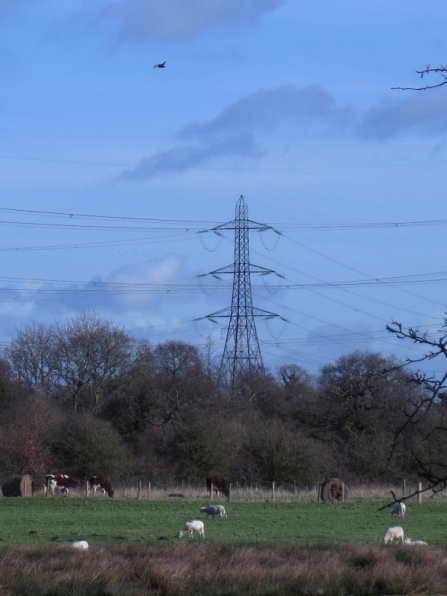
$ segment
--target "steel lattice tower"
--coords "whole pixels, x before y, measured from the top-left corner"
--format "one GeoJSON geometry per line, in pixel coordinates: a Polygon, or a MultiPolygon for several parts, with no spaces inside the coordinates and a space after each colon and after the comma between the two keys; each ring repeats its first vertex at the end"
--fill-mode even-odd
{"type": "Polygon", "coordinates": [[[206,316],[210,321],[219,318],[229,318],[229,322],[221,364],[221,372],[228,373],[232,386],[240,373],[245,372],[251,373],[264,370],[262,358],[255,322],[255,318],[271,319],[279,315],[252,306],[251,274],[267,274],[276,272],[250,263],[249,246],[249,230],[263,231],[270,230],[280,233],[270,226],[252,221],[248,219],[248,206],[242,195],[236,205],[234,220],[216,227],[211,230],[217,233],[223,230],[234,230],[234,264],[213,271],[209,274],[218,277],[223,274],[233,274],[232,300],[231,306],[206,316]]]}

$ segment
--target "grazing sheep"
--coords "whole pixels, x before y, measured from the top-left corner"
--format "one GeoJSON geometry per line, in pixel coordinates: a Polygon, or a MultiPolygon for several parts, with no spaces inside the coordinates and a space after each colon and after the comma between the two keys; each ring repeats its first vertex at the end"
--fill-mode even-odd
{"type": "Polygon", "coordinates": [[[406,506],[404,502],[399,502],[394,505],[391,515],[396,516],[404,518],[406,510],[406,506]]]}
{"type": "Polygon", "coordinates": [[[85,540],[77,540],[79,541],[75,541],[70,545],[74,548],[81,550],[87,550],[89,547],[88,542],[85,540]]]}
{"type": "Polygon", "coordinates": [[[428,543],[422,540],[413,540],[409,538],[405,538],[404,543],[408,545],[408,544],[415,545],[428,545],[428,543]]]}
{"type": "Polygon", "coordinates": [[[178,537],[181,538],[187,533],[190,538],[193,538],[195,532],[197,533],[205,539],[204,527],[204,523],[200,520],[193,520],[185,523],[183,527],[178,533],[178,537]]]}
{"type": "Polygon", "coordinates": [[[404,545],[404,531],[402,527],[398,526],[394,526],[387,529],[384,535],[384,543],[385,545],[390,543],[391,544],[394,540],[398,541],[400,540],[404,545]]]}
{"type": "Polygon", "coordinates": [[[222,505],[208,505],[210,506],[202,507],[200,511],[206,513],[208,519],[208,516],[212,515],[213,520],[216,514],[220,517],[227,517],[227,514],[224,506],[222,505]]]}

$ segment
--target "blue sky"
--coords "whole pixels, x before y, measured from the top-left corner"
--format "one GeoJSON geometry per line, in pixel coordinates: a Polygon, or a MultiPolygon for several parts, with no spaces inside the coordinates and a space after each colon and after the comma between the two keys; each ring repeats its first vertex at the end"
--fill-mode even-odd
{"type": "MultiPolygon", "coordinates": [[[[199,232],[231,220],[240,194],[247,200],[250,219],[273,226],[281,235],[251,233],[251,263],[277,271],[281,275],[252,280],[254,306],[280,314],[289,322],[257,323],[264,363],[271,368],[293,362],[313,371],[356,349],[377,351],[402,357],[418,355],[414,347],[394,341],[384,329],[393,319],[431,333],[441,328],[444,316],[447,269],[445,262],[447,133],[446,87],[424,92],[391,90],[397,86],[416,86],[421,82],[414,70],[442,64],[446,56],[445,1],[355,3],[351,1],[241,0],[0,0],[0,58],[3,70],[0,103],[1,256],[0,295],[0,342],[4,346],[21,326],[36,320],[49,323],[93,309],[154,344],[173,338],[204,346],[209,342],[216,357],[222,352],[226,330],[199,318],[230,305],[231,283],[196,277],[233,262],[233,237],[199,232]],[[152,67],[163,60],[168,64],[163,70],[152,67]]],[[[435,371],[444,363],[432,362],[435,371]]]]}

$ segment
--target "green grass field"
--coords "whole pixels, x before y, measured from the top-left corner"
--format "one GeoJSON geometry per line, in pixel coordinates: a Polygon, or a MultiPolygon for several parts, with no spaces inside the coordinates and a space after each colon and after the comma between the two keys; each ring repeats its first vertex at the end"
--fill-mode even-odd
{"type": "MultiPolygon", "coordinates": [[[[225,503],[228,519],[206,519],[199,509],[208,502],[180,500],[171,501],[95,498],[34,497],[30,498],[0,498],[0,546],[38,546],[54,543],[64,543],[83,538],[93,546],[154,544],[162,537],[168,537],[171,542],[178,542],[177,533],[185,521],[196,518],[205,520],[206,543],[236,542],[240,544],[265,544],[330,545],[354,543],[380,543],[385,529],[392,525],[402,525],[407,536],[440,545],[447,543],[447,504],[431,502],[408,504],[405,520],[391,517],[389,509],[377,511],[384,502],[334,504],[300,503],[225,503]]],[[[193,542],[200,542],[197,536],[193,542]]]]}
{"type": "Polygon", "coordinates": [[[227,504],[228,519],[205,519],[206,539],[177,539],[177,532],[188,519],[205,516],[200,513],[200,507],[208,503],[198,500],[140,500],[128,498],[40,497],[30,498],[0,498],[0,594],[15,596],[237,596],[244,594],[251,596],[308,596],[313,593],[330,596],[401,594],[447,594],[447,553],[446,502],[427,501],[420,505],[409,503],[405,520],[391,517],[389,509],[378,511],[384,501],[354,501],[343,504],[248,502],[233,501],[227,504]],[[403,526],[408,537],[426,540],[431,546],[382,546],[382,536],[387,527],[398,524],[403,526]],[[91,548],[87,551],[77,551],[68,545],[76,539],[87,539],[91,548]]]}

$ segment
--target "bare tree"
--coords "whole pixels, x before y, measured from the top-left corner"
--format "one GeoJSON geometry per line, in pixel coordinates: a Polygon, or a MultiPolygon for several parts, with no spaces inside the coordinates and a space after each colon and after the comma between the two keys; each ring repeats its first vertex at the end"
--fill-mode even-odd
{"type": "Polygon", "coordinates": [[[78,478],[85,479],[99,472],[113,478],[117,478],[128,473],[131,469],[131,460],[129,451],[118,434],[108,422],[100,420],[90,415],[81,415],[68,420],[64,427],[59,427],[48,442],[50,448],[52,452],[53,461],[56,468],[66,470],[78,478]]]}
{"type": "Polygon", "coordinates": [[[15,474],[22,474],[27,473],[40,475],[45,473],[50,459],[50,453],[48,443],[57,428],[63,426],[63,417],[53,400],[41,395],[34,395],[28,392],[9,404],[9,407],[2,410],[0,429],[0,475],[3,477],[15,474]]]}
{"type": "Polygon", "coordinates": [[[121,381],[100,411],[100,416],[110,421],[123,438],[130,443],[139,442],[141,436],[152,432],[157,421],[156,400],[156,392],[154,388],[155,370],[154,355],[151,345],[146,341],[140,341],[135,343],[135,352],[132,362],[126,371],[121,377],[121,381]]]}
{"type": "Polygon", "coordinates": [[[278,367],[277,378],[281,381],[282,387],[282,407],[284,414],[288,417],[292,416],[299,411],[306,402],[315,398],[316,388],[316,378],[301,367],[295,364],[289,364],[278,367]]]}
{"type": "Polygon", "coordinates": [[[302,385],[306,385],[311,383],[311,375],[304,369],[298,365],[294,364],[287,364],[279,367],[277,375],[281,380],[284,386],[290,387],[298,384],[302,385]]]}
{"type": "Polygon", "coordinates": [[[441,81],[437,83],[416,87],[392,87],[392,89],[397,90],[410,90],[423,91],[435,88],[440,87],[447,84],[447,66],[432,67],[428,64],[423,70],[415,71],[423,79],[425,75],[433,74],[434,73],[440,75],[441,81]]]}
{"type": "Polygon", "coordinates": [[[177,429],[189,423],[192,412],[198,410],[208,402],[214,386],[207,373],[201,353],[195,346],[179,341],[169,341],[157,346],[154,351],[155,372],[153,382],[154,408],[159,425],[171,425],[177,429]]]}
{"type": "Polygon", "coordinates": [[[192,420],[190,425],[180,430],[175,439],[175,459],[178,463],[177,476],[188,481],[194,481],[201,480],[212,475],[221,475],[227,478],[231,478],[242,444],[245,429],[227,420],[223,420],[218,416],[210,415],[201,419],[192,420]]]}
{"type": "Polygon", "coordinates": [[[296,481],[302,485],[312,484],[320,477],[326,474],[331,467],[332,462],[328,451],[317,442],[296,432],[291,424],[277,419],[270,419],[251,426],[245,445],[245,455],[249,460],[249,467],[256,471],[259,480],[264,482],[289,483],[296,481]]]}
{"type": "MultiPolygon", "coordinates": [[[[447,381],[447,371],[438,374],[428,373],[418,369],[413,375],[414,383],[421,387],[422,391],[416,394],[417,398],[412,400],[407,406],[404,412],[405,419],[402,425],[397,429],[395,446],[398,442],[400,437],[408,428],[419,435],[419,440],[414,443],[411,453],[418,474],[429,483],[429,488],[435,492],[447,487],[447,405],[446,401],[447,381]]],[[[404,328],[400,323],[394,322],[386,329],[400,339],[408,340],[424,348],[425,352],[421,356],[413,358],[407,358],[402,367],[418,366],[437,358],[447,358],[447,318],[446,316],[441,330],[436,336],[420,331],[416,328],[404,328]]]]}
{"type": "Polygon", "coordinates": [[[52,354],[52,367],[57,378],[59,390],[70,398],[74,410],[77,411],[82,402],[84,409],[97,412],[105,393],[115,388],[123,373],[128,367],[131,360],[133,341],[124,331],[112,322],[102,318],[94,313],[86,313],[65,323],[56,325],[54,346],[52,354]]]}
{"type": "Polygon", "coordinates": [[[30,389],[39,391],[49,395],[54,381],[54,376],[51,364],[51,355],[53,351],[55,337],[53,329],[40,323],[34,322],[19,330],[10,344],[5,350],[5,356],[18,380],[23,383],[30,389]]]}
{"type": "Polygon", "coordinates": [[[394,478],[403,473],[408,478],[410,473],[406,443],[411,437],[404,426],[405,419],[404,412],[412,408],[412,404],[420,400],[420,389],[413,381],[413,377],[405,371],[401,370],[401,363],[394,358],[385,357],[378,353],[357,351],[339,358],[334,364],[323,366],[318,382],[318,396],[307,412],[308,420],[312,428],[312,435],[329,444],[337,454],[339,463],[344,463],[346,470],[366,480],[387,479],[394,478]],[[402,427],[402,433],[397,435],[402,427]]]}
{"type": "Polygon", "coordinates": [[[5,356],[16,378],[29,389],[60,398],[69,398],[75,411],[82,402],[84,408],[96,412],[106,391],[116,384],[131,360],[133,340],[118,326],[94,313],[86,313],[65,322],[49,326],[38,323],[32,323],[17,332],[16,336],[5,350],[5,356]]]}

